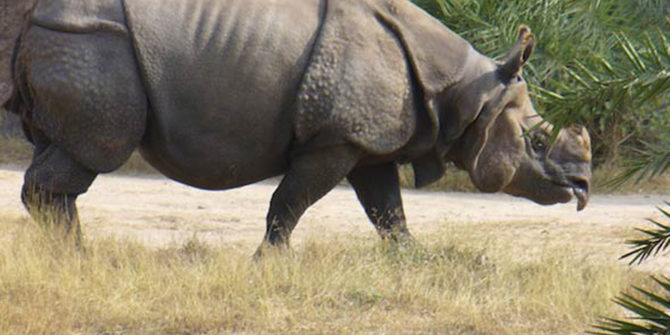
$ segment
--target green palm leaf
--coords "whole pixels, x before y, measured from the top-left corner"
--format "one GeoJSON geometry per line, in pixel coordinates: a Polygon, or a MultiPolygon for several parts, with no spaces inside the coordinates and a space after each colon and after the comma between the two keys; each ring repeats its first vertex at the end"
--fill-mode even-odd
{"type": "MultiPolygon", "coordinates": [[[[615,334],[622,335],[670,335],[670,278],[666,277],[657,278],[652,277],[660,293],[655,293],[649,289],[633,287],[639,296],[624,293],[613,301],[632,314],[626,320],[607,318],[601,320],[599,324],[594,326],[595,330],[588,333],[603,335],[611,335],[615,334]]],[[[633,257],[631,264],[640,262],[669,248],[670,244],[670,210],[658,208],[667,220],[669,224],[663,224],[654,220],[649,220],[655,227],[651,229],[638,229],[647,237],[628,241],[634,250],[626,254],[621,258],[633,257]]],[[[670,201],[665,204],[670,207],[670,201]]]]}
{"type": "Polygon", "coordinates": [[[606,335],[670,335],[670,278],[664,277],[660,279],[653,278],[662,291],[664,295],[657,295],[648,290],[637,287],[635,289],[642,297],[641,299],[629,294],[622,294],[622,296],[615,299],[615,302],[632,314],[628,321],[616,319],[608,318],[601,320],[600,324],[595,326],[596,330],[587,332],[591,334],[606,335]]]}
{"type": "MultiPolygon", "coordinates": [[[[670,247],[670,224],[663,224],[657,221],[649,219],[649,221],[656,227],[653,229],[636,229],[647,237],[643,238],[630,240],[627,243],[632,246],[634,250],[622,256],[621,259],[631,257],[633,257],[629,264],[640,263],[649,257],[649,256],[656,255],[670,247]]],[[[659,207],[659,210],[670,223],[670,210],[665,210],[659,207]]],[[[665,202],[668,207],[670,203],[665,202]]]]}

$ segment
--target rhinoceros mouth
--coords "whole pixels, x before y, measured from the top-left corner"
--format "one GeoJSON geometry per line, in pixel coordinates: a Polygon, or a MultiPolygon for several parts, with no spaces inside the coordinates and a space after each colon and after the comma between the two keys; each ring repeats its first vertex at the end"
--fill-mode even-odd
{"type": "Polygon", "coordinates": [[[580,211],[584,209],[588,203],[589,199],[589,191],[588,182],[581,180],[576,180],[572,181],[553,182],[558,186],[564,189],[573,195],[577,200],[577,211],[580,211]]]}

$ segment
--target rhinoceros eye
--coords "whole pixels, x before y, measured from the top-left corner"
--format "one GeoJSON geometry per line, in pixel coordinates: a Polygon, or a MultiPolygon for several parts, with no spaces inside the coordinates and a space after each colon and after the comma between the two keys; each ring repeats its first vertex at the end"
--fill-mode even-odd
{"type": "Polygon", "coordinates": [[[539,132],[532,135],[530,140],[531,144],[532,147],[535,152],[540,153],[544,152],[546,149],[548,137],[543,133],[539,133],[539,132]]]}

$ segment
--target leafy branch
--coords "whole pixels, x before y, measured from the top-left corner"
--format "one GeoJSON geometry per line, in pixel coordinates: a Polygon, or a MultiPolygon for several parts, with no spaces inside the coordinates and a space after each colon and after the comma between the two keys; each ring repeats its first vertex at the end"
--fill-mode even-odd
{"type": "Polygon", "coordinates": [[[652,33],[645,32],[641,42],[634,44],[628,36],[622,32],[615,34],[613,49],[618,57],[612,56],[608,58],[600,55],[584,60],[575,60],[561,69],[566,76],[553,79],[549,89],[534,86],[535,98],[546,108],[545,117],[551,122],[560,126],[576,122],[587,125],[596,142],[596,152],[604,157],[605,162],[618,158],[620,146],[625,143],[631,160],[624,162],[625,172],[609,184],[616,186],[635,178],[639,181],[647,177],[664,173],[670,165],[670,124],[668,120],[670,113],[670,45],[660,28],[652,33]]]}
{"type": "Polygon", "coordinates": [[[670,166],[670,127],[665,127],[668,129],[662,129],[661,140],[657,143],[641,142],[641,148],[631,148],[632,153],[629,158],[624,161],[624,170],[618,175],[605,184],[605,186],[615,188],[620,186],[631,180],[638,183],[644,180],[659,176],[666,172],[670,166]]]}
{"type": "Polygon", "coordinates": [[[666,296],[657,295],[648,290],[637,287],[634,289],[643,296],[645,300],[633,296],[628,294],[624,294],[620,297],[615,299],[615,303],[623,307],[634,315],[631,319],[636,321],[626,321],[608,318],[603,320],[596,328],[603,332],[589,332],[590,334],[607,335],[670,335],[670,278],[664,277],[662,279],[652,278],[661,287],[666,296]]]}
{"type": "MultiPolygon", "coordinates": [[[[629,263],[631,264],[638,263],[639,264],[652,255],[656,255],[661,252],[670,247],[670,224],[665,225],[655,220],[649,219],[650,222],[656,226],[656,229],[636,229],[646,235],[646,238],[630,240],[627,243],[635,249],[620,258],[634,257],[629,263]]],[[[668,220],[670,223],[670,211],[659,208],[659,210],[668,220]]],[[[666,206],[670,206],[670,202],[666,202],[666,206]]]]}

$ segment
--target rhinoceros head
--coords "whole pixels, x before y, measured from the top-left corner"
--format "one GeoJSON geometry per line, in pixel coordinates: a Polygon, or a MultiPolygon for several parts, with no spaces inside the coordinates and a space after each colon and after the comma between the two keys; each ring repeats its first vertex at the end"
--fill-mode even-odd
{"type": "Polygon", "coordinates": [[[447,157],[460,167],[466,169],[477,188],[486,192],[502,191],[512,195],[525,197],[541,204],[551,204],[570,201],[575,195],[578,199],[578,210],[584,209],[588,200],[591,158],[589,134],[582,126],[573,126],[560,130],[556,139],[551,143],[552,126],[538,115],[531,104],[526,83],[521,74],[521,69],[533,50],[534,39],[527,27],[520,26],[517,42],[503,62],[497,62],[478,54],[468,61],[465,79],[451,98],[451,106],[458,114],[476,116],[451,148],[447,157]]]}

